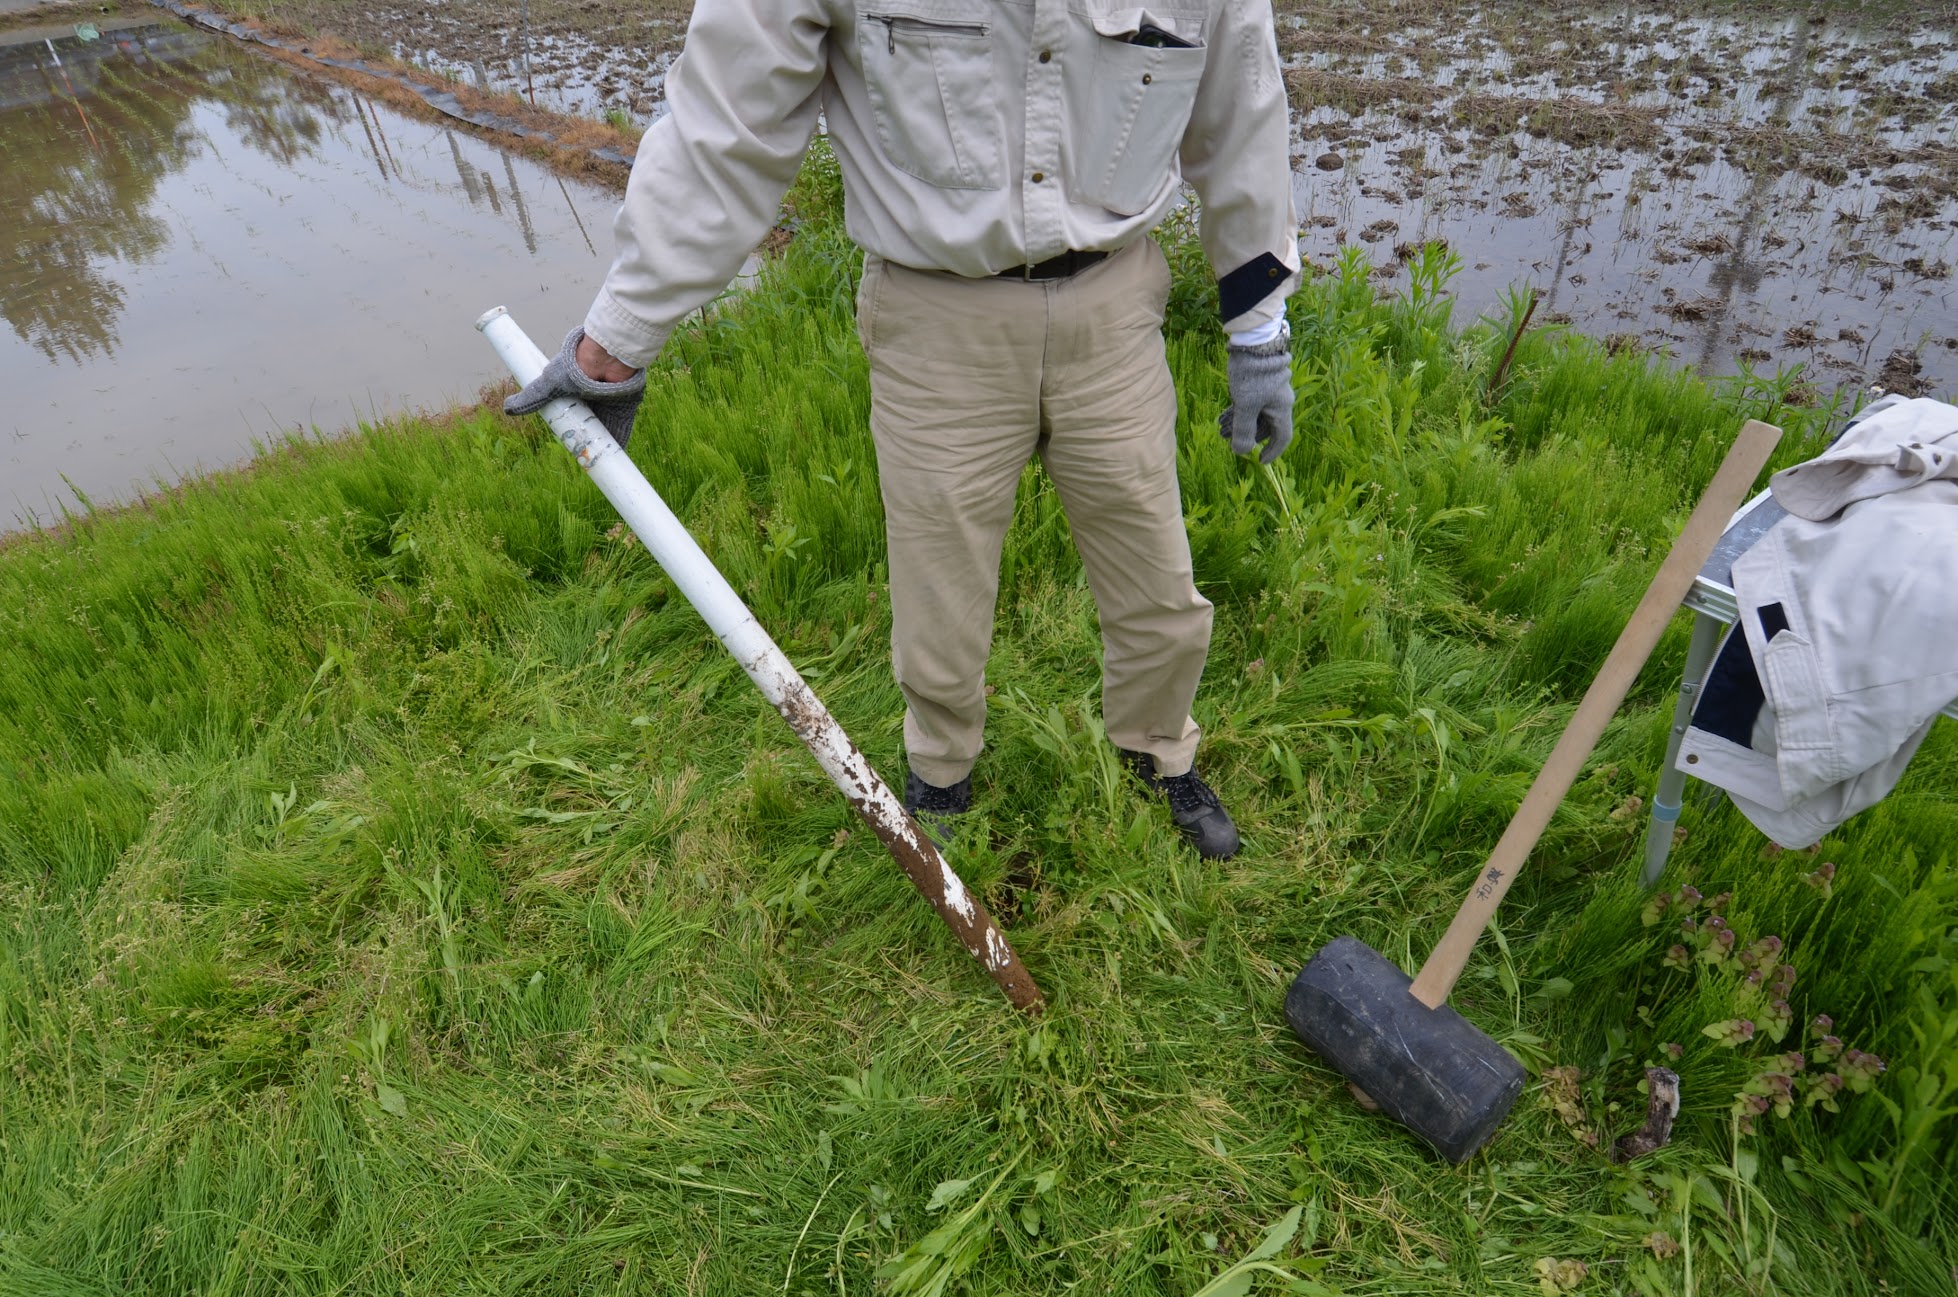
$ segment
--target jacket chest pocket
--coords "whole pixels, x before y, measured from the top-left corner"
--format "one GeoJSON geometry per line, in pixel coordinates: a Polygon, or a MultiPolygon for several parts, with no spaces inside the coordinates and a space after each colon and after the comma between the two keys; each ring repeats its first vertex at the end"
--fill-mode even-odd
{"type": "Polygon", "coordinates": [[[881,147],[891,166],[942,188],[987,190],[1001,188],[1004,178],[1002,136],[993,63],[993,41],[989,25],[950,11],[872,1],[860,11],[858,36],[861,65],[881,147]]]}
{"type": "Polygon", "coordinates": [[[1070,14],[1070,65],[1075,71],[1066,84],[1071,152],[1066,165],[1071,197],[1125,216],[1146,213],[1174,184],[1178,149],[1189,122],[1208,53],[1194,33],[1171,33],[1191,45],[1137,43],[1138,25],[1132,16],[1070,14]]]}

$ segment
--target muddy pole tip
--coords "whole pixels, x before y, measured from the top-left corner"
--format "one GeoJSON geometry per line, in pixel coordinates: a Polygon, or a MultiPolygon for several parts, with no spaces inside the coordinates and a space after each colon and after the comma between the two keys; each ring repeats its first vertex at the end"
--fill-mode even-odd
{"type": "Polygon", "coordinates": [[[485,312],[476,319],[474,327],[479,331],[484,330],[494,319],[508,314],[507,307],[499,305],[485,312]]]}

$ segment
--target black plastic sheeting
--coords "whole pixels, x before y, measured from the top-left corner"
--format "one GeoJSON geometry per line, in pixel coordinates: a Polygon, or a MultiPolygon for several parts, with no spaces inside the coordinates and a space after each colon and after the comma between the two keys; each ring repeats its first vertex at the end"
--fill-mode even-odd
{"type": "MultiPolygon", "coordinates": [[[[261,44],[310,61],[321,66],[356,72],[389,82],[412,92],[430,107],[451,118],[479,128],[564,147],[553,133],[532,127],[512,118],[486,111],[473,111],[465,108],[454,93],[425,86],[390,69],[358,59],[338,59],[316,55],[303,45],[277,38],[205,9],[192,7],[179,0],[149,0],[153,4],[203,28],[247,42],[261,44]]],[[[590,157],[603,162],[630,167],[633,157],[609,145],[585,150],[590,157]]]]}

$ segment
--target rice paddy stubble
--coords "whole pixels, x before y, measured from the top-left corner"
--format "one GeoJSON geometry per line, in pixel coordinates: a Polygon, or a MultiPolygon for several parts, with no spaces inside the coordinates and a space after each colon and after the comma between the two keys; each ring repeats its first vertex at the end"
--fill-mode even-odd
{"type": "MultiPolygon", "coordinates": [[[[1277,1005],[1303,954],[1348,930],[1411,968],[1443,924],[1735,427],[1751,415],[1796,425],[1784,462],[1811,448],[1824,416],[1781,407],[1772,383],[1712,389],[1550,330],[1525,337],[1500,404],[1481,400],[1503,327],[1451,328],[1441,254],[1429,253],[1410,301],[1378,302],[1358,261],[1311,282],[1295,301],[1301,439],[1270,475],[1228,457],[1212,431],[1225,392],[1203,284],[1183,244],[1174,336],[1192,550],[1219,622],[1199,709],[1212,771],[1252,845],[1222,867],[1189,857],[1164,813],[1120,779],[1095,722],[1097,628],[1055,494],[1030,467],[1006,549],[988,750],[954,858],[1001,918],[1054,1001],[1037,1025],[1007,1012],[596,494],[539,428],[486,411],[291,447],[274,461],[0,555],[0,1067],[0,1290],[18,1292],[1030,1292],[1196,1292],[1299,1206],[1296,1232],[1268,1257],[1305,1292],[1536,1292],[1582,1280],[1584,1291],[1687,1291],[1811,1292],[1933,1291],[1950,1263],[1951,1128],[1897,1090],[1953,1056],[1913,1037],[1951,1019],[1950,730],[1939,727],[1893,799],[1824,844],[1839,890],[1825,902],[1728,810],[1695,805],[1669,881],[1734,891],[1733,914],[1785,937],[1801,1003],[1894,1063],[1872,1101],[1792,1117],[1736,1144],[1714,1069],[1681,1063],[1690,1109],[1671,1148],[1634,1167],[1612,1167],[1533,1089],[1486,1155],[1454,1171],[1348,1101],[1336,1077],[1290,1038],[1277,1005]]],[[[901,700],[888,674],[879,504],[850,301],[855,261],[817,195],[762,288],[675,342],[655,373],[633,454],[880,769],[899,769],[901,700]]],[[[1684,651],[1678,626],[1591,764],[1459,990],[1462,1010],[1531,1063],[1584,1069],[1583,1119],[1615,1132],[1638,1124],[1626,1053],[1693,1012],[1649,996],[1633,874],[1641,815],[1684,651]]]]}

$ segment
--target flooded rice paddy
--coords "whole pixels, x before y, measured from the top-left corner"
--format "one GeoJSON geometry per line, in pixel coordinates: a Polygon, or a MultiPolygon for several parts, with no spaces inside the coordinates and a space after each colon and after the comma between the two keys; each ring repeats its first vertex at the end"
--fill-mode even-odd
{"type": "Polygon", "coordinates": [[[1545,318],[1624,345],[1653,348],[1711,374],[1800,367],[1817,390],[1871,383],[1920,395],[1958,392],[1958,13],[1951,5],[1865,10],[1858,6],[1750,4],[1724,14],[1642,4],[1292,6],[1281,33],[1296,118],[1296,193],[1308,257],[1328,261],[1343,244],[1363,247],[1382,281],[1393,282],[1410,247],[1443,238],[1464,263],[1454,286],[1465,312],[1494,310],[1512,285],[1537,288],[1545,318]]]}
{"type": "MultiPolygon", "coordinates": [[[[1958,391],[1958,4],[1707,0],[1603,4],[1540,0],[1496,5],[1455,0],[1276,0],[1295,113],[1294,182],[1307,256],[1324,264],[1343,247],[1360,247],[1388,287],[1420,241],[1443,238],[1460,257],[1460,318],[1497,310],[1513,287],[1539,291],[1538,319],[1654,351],[1714,375],[1801,367],[1815,391],[1872,384],[1930,394],[1958,391]]],[[[689,8],[672,0],[536,0],[529,12],[502,0],[291,0],[317,22],[471,84],[535,95],[539,105],[647,123],[664,110],[663,84],[689,8]]]]}
{"type": "MultiPolygon", "coordinates": [[[[541,109],[645,127],[666,112],[665,77],[678,52],[676,45],[610,49],[577,35],[544,33],[533,38],[528,58],[505,47],[487,56],[457,57],[446,51],[457,46],[460,36],[437,41],[424,28],[414,39],[392,41],[388,51],[394,57],[447,78],[482,89],[513,94],[541,109]]],[[[651,34],[676,42],[681,31],[662,27],[651,34]]]]}
{"type": "Polygon", "coordinates": [[[546,110],[649,124],[665,111],[664,78],[681,46],[693,0],[235,0],[244,9],[262,12],[307,31],[335,34],[371,52],[384,53],[466,85],[516,94],[546,110]]]}
{"type": "Polygon", "coordinates": [[[470,399],[500,371],[470,323],[487,306],[505,302],[540,339],[551,339],[581,315],[609,257],[614,196],[442,125],[406,117],[361,95],[175,23],[104,21],[93,41],[65,29],[0,34],[0,331],[0,527],[52,518],[80,494],[100,503],[251,455],[253,447],[295,430],[337,432],[378,415],[470,399]]]}

